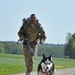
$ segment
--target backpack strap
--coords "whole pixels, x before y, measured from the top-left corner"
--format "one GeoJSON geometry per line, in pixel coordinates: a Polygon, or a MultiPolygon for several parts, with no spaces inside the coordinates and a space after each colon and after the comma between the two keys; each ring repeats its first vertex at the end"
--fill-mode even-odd
{"type": "Polygon", "coordinates": [[[38,32],[40,32],[40,27],[41,25],[38,21],[37,19],[36,29],[37,27],[38,32]]]}

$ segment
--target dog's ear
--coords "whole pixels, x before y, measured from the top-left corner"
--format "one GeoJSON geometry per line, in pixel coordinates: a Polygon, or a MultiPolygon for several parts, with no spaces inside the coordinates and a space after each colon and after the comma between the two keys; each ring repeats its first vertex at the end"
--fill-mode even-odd
{"type": "Polygon", "coordinates": [[[43,58],[44,60],[45,56],[43,53],[43,58]]]}
{"type": "Polygon", "coordinates": [[[52,59],[52,57],[50,53],[50,56],[48,57],[51,61],[52,59]]]}
{"type": "Polygon", "coordinates": [[[51,53],[50,56],[48,57],[51,57],[51,53]]]}

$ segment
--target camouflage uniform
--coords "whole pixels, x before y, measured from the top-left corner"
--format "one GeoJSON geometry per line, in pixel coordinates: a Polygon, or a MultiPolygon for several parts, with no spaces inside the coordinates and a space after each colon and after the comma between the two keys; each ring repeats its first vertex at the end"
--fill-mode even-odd
{"type": "MultiPolygon", "coordinates": [[[[23,24],[18,33],[19,37],[23,36],[22,35],[26,38],[27,38],[30,46],[34,51],[35,53],[36,51],[37,47],[36,49],[37,43],[38,38],[41,42],[42,38],[45,42],[46,37],[45,32],[43,29],[43,26],[42,28],[40,23],[35,23],[37,24],[33,27],[31,26],[29,22],[28,21],[26,29],[23,24]],[[39,37],[40,34],[40,39],[39,37]]],[[[30,51],[28,45],[24,44],[23,43],[23,48],[25,59],[25,61],[27,69],[26,73],[28,73],[25,75],[30,75],[29,72],[30,74],[33,69],[34,57],[34,56],[30,51]]]]}

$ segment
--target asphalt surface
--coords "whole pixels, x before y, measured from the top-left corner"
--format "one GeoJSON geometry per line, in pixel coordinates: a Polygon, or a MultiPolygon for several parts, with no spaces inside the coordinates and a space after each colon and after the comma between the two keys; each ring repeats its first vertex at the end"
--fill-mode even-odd
{"type": "MultiPolygon", "coordinates": [[[[75,75],[75,68],[66,68],[68,69],[64,69],[56,70],[56,71],[54,75],[75,75]]],[[[37,72],[32,72],[31,75],[37,75],[37,72]]],[[[22,74],[13,74],[16,75],[25,75],[25,73],[20,73],[22,74]]]]}

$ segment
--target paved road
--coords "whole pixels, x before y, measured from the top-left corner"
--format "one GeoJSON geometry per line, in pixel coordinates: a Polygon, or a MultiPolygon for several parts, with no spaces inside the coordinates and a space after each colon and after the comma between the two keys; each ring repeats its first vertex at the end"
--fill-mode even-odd
{"type": "MultiPolygon", "coordinates": [[[[64,69],[56,70],[55,74],[53,75],[75,75],[75,68],[67,68],[69,69],[64,69]]],[[[37,75],[37,72],[32,72],[32,74],[30,75],[37,75]]],[[[13,74],[16,75],[25,75],[25,73],[21,74],[13,74]]]]}

